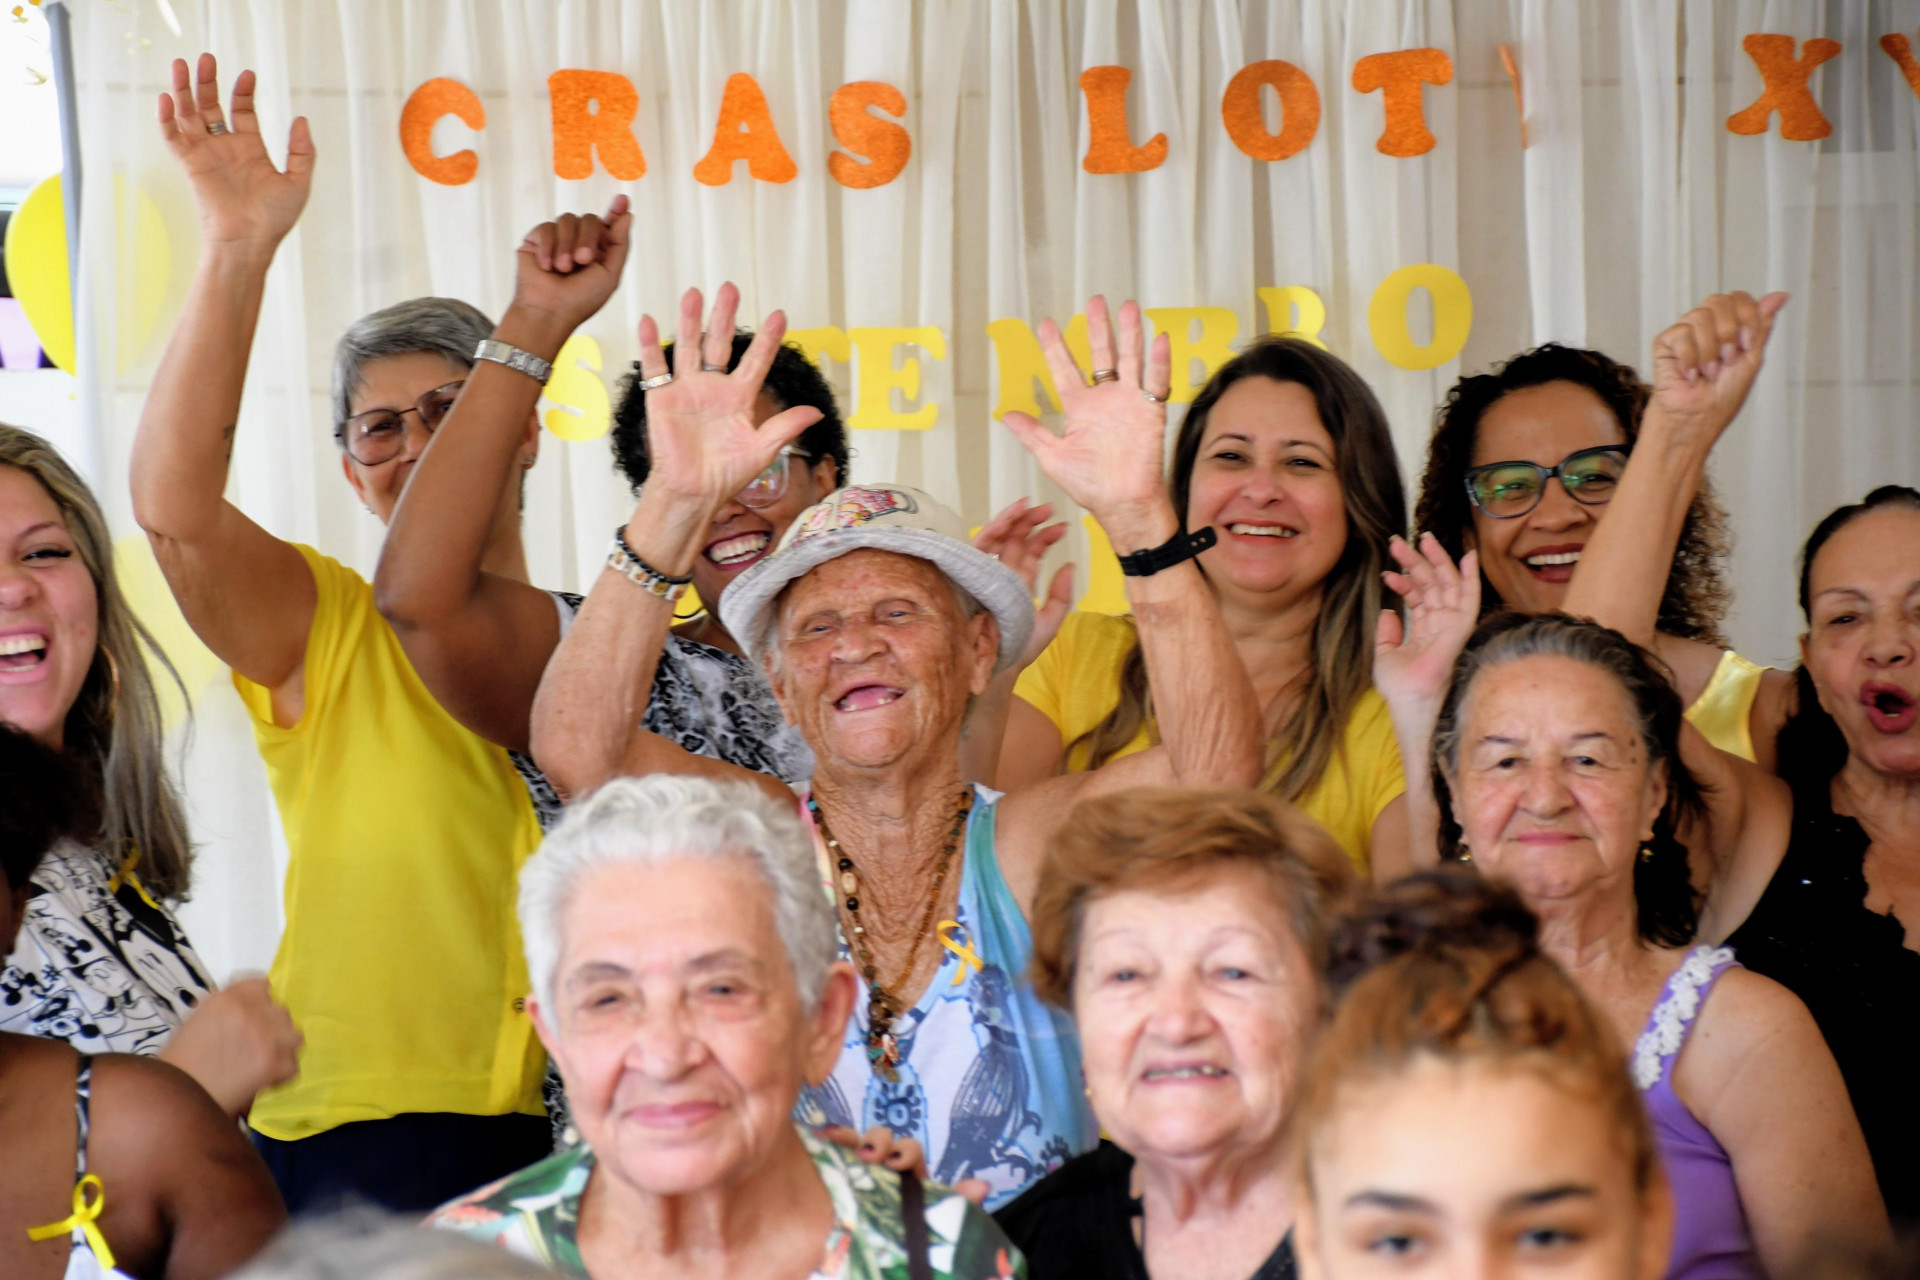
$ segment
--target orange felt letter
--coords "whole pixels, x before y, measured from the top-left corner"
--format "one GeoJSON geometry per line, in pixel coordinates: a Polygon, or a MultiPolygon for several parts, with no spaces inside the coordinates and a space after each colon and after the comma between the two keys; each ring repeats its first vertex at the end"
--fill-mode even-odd
{"type": "Polygon", "coordinates": [[[1168,143],[1164,133],[1155,134],[1145,145],[1133,146],[1129,140],[1126,116],[1126,92],[1131,80],[1131,70],[1118,66],[1097,66],[1084,70],[1079,79],[1087,104],[1090,131],[1088,149],[1082,163],[1086,172],[1098,174],[1115,174],[1147,171],[1159,167],[1167,157],[1168,143]]]}
{"type": "Polygon", "coordinates": [[[1405,158],[1424,154],[1437,144],[1425,121],[1422,94],[1422,84],[1447,85],[1454,75],[1451,60],[1445,52],[1436,48],[1420,48],[1365,56],[1355,63],[1352,75],[1352,87],[1363,94],[1382,89],[1385,124],[1375,148],[1383,154],[1405,158]]]}
{"type": "Polygon", "coordinates": [[[434,155],[431,145],[432,130],[439,119],[447,115],[455,115],[471,129],[478,131],[486,125],[486,113],[480,98],[467,86],[453,79],[441,77],[426,81],[409,96],[401,114],[400,131],[403,151],[412,167],[422,176],[442,185],[464,185],[476,176],[479,160],[474,150],[466,149],[443,156],[434,155]]]}
{"type": "Polygon", "coordinates": [[[644,156],[630,129],[640,101],[633,82],[617,73],[570,69],[557,71],[549,77],[554,172],[558,178],[577,180],[593,176],[595,147],[607,172],[620,181],[638,180],[647,171],[644,156]]]}
{"type": "Polygon", "coordinates": [[[781,142],[763,91],[751,75],[736,72],[726,82],[711,149],[693,168],[693,176],[704,185],[726,185],[731,179],[735,161],[746,159],[750,178],[773,183],[789,183],[797,174],[797,166],[781,142]]]}
{"type": "Polygon", "coordinates": [[[829,106],[830,125],[837,140],[850,151],[869,158],[865,165],[838,151],[828,157],[829,174],[843,186],[862,190],[887,184],[900,174],[911,155],[911,137],[904,127],[875,117],[866,109],[875,106],[895,117],[904,116],[907,105],[902,91],[884,82],[866,81],[844,84],[832,94],[829,106]]]}
{"type": "Polygon", "coordinates": [[[1808,88],[1808,81],[1814,68],[1840,53],[1842,45],[1830,39],[1815,38],[1805,41],[1803,57],[1794,57],[1795,40],[1789,35],[1755,33],[1744,38],[1742,45],[1763,75],[1764,89],[1752,105],[1728,118],[1726,126],[1731,133],[1750,135],[1766,133],[1773,111],[1779,111],[1783,139],[1806,141],[1824,139],[1833,131],[1808,88]]]}
{"type": "Polygon", "coordinates": [[[1914,93],[1920,97],[1920,61],[1916,61],[1910,43],[1904,34],[1894,33],[1881,36],[1879,46],[1898,64],[1914,93]]]}
{"type": "Polygon", "coordinates": [[[1234,75],[1223,95],[1220,109],[1227,134],[1238,148],[1255,160],[1278,161],[1298,153],[1313,141],[1320,121],[1321,101],[1312,78],[1297,66],[1279,59],[1251,63],[1234,75]],[[1261,88],[1270,85],[1277,91],[1282,110],[1282,126],[1278,135],[1267,132],[1261,108],[1261,88]]]}

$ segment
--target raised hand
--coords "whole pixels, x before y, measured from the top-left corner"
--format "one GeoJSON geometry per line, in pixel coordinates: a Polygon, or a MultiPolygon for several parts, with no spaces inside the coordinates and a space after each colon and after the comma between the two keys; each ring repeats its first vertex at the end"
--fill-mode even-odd
{"type": "MultiPolygon", "coordinates": [[[[728,373],[740,293],[728,282],[718,292],[704,332],[701,326],[703,299],[698,289],[689,289],[681,301],[671,381],[645,391],[651,467],[646,489],[659,487],[675,495],[722,503],[742,490],[821,415],[817,408],[795,405],[756,425],[755,412],[760,390],[786,329],[785,315],[777,310],[767,317],[734,370],[728,373]]],[[[651,381],[669,372],[654,319],[644,315],[639,326],[640,370],[643,381],[651,381]]]]}
{"type": "Polygon", "coordinates": [[[1478,622],[1480,603],[1480,577],[1476,551],[1468,551],[1457,568],[1433,534],[1422,534],[1417,550],[1397,535],[1390,542],[1390,552],[1403,571],[1384,572],[1385,585],[1406,599],[1409,613],[1405,622],[1392,610],[1383,610],[1377,624],[1373,682],[1391,707],[1437,707],[1446,692],[1454,664],[1478,622]]]}
{"type": "Polygon", "coordinates": [[[277,169],[268,155],[253,104],[256,77],[250,69],[240,73],[233,86],[230,114],[221,112],[214,55],[203,52],[191,84],[187,62],[177,58],[172,65],[172,92],[159,97],[158,118],[164,141],[186,173],[192,188],[205,242],[210,246],[231,245],[262,248],[270,252],[294,225],[308,197],[315,157],[306,117],[295,118],[290,128],[286,170],[277,169]]]}
{"type": "Polygon", "coordinates": [[[1671,427],[1704,431],[1710,443],[1735,418],[1762,364],[1764,351],[1776,316],[1789,298],[1784,292],[1770,293],[1757,300],[1743,291],[1712,296],[1658,336],[1653,344],[1654,390],[1647,414],[1667,418],[1671,427]]]}
{"type": "Polygon", "coordinates": [[[627,195],[615,196],[606,216],[563,214],[530,230],[517,251],[517,272],[513,306],[547,313],[570,331],[597,312],[617,288],[629,249],[632,218],[627,195]]]}
{"type": "MultiPolygon", "coordinates": [[[[1050,504],[1029,505],[1025,498],[1018,498],[972,537],[975,548],[995,557],[1021,577],[1032,596],[1037,592],[1041,560],[1067,532],[1066,522],[1046,523],[1054,513],[1050,504]]],[[[1072,605],[1073,564],[1061,565],[1050,581],[1045,599],[1037,606],[1034,632],[1017,666],[1029,666],[1053,640],[1072,605]]]]}
{"type": "Polygon", "coordinates": [[[1090,386],[1067,349],[1056,323],[1043,319],[1037,331],[1062,405],[1062,433],[1056,436],[1030,415],[1010,410],[1004,420],[1050,478],[1116,535],[1115,524],[1145,512],[1170,508],[1164,476],[1165,399],[1170,383],[1170,340],[1158,334],[1147,353],[1140,310],[1131,299],[1120,310],[1117,352],[1105,298],[1096,295],[1087,305],[1088,331],[1096,381],[1090,386]]]}

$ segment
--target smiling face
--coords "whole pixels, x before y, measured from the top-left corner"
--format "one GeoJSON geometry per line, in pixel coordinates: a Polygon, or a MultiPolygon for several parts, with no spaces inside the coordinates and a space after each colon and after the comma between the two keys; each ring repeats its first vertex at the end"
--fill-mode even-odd
{"type": "Polygon", "coordinates": [[[1332,1115],[1316,1132],[1306,1161],[1310,1188],[1295,1230],[1305,1280],[1363,1280],[1368,1277],[1513,1278],[1539,1274],[1561,1280],[1657,1280],[1666,1266],[1672,1207],[1662,1186],[1636,1187],[1632,1155],[1602,1106],[1533,1067],[1423,1058],[1389,1080],[1343,1088],[1332,1115]]]}
{"type": "Polygon", "coordinates": [[[1809,572],[1809,631],[1802,639],[1802,654],[1823,708],[1838,723],[1852,754],[1880,775],[1920,779],[1920,511],[1892,505],[1860,515],[1834,533],[1815,557],[1809,572]]]}
{"type": "Polygon", "coordinates": [[[1249,867],[1227,865],[1211,870],[1200,883],[1165,889],[1119,891],[1094,898],[1086,906],[1072,992],[1090,1102],[1103,1128],[1138,1160],[1193,1160],[1272,1150],[1292,1102],[1306,1041],[1317,1023],[1321,1000],[1314,969],[1268,879],[1249,867]]]}
{"type": "MultiPolygon", "coordinates": [[[[1607,507],[1583,505],[1571,498],[1556,476],[1547,482],[1538,506],[1525,516],[1495,520],[1474,506],[1463,545],[1479,551],[1483,574],[1509,608],[1540,615],[1559,609],[1581,552],[1607,507]]],[[[1507,393],[1486,411],[1478,424],[1470,465],[1476,467],[1502,461],[1526,461],[1551,468],[1576,451],[1627,442],[1613,412],[1595,392],[1570,381],[1556,381],[1507,393]]]]}
{"type": "Polygon", "coordinates": [[[1343,555],[1349,534],[1344,498],[1336,467],[1335,443],[1321,420],[1312,391],[1299,384],[1254,375],[1234,383],[1217,399],[1208,416],[1191,475],[1186,519],[1189,530],[1213,526],[1219,543],[1199,557],[1201,564],[1218,588],[1253,595],[1298,595],[1317,591],[1343,555]]]}
{"type": "MultiPolygon", "coordinates": [[[[788,476],[786,491],[769,506],[751,507],[734,497],[722,505],[713,516],[702,551],[696,557],[692,569],[693,585],[710,614],[733,579],[769,554],[797,516],[835,488],[835,464],[831,458],[812,461],[796,456],[787,458],[788,476]]],[[[763,389],[755,407],[756,426],[780,412],[783,406],[763,389]]]]}
{"type": "Polygon", "coordinates": [[[1454,815],[1481,871],[1512,883],[1535,911],[1594,893],[1633,896],[1633,867],[1639,848],[1649,839],[1666,797],[1665,771],[1652,766],[1627,692],[1611,674],[1571,657],[1536,655],[1505,661],[1479,672],[1460,712],[1458,757],[1448,781],[1454,815]]]}
{"type": "Polygon", "coordinates": [[[99,615],[97,589],[59,507],[38,480],[20,468],[0,464],[0,721],[11,723],[57,750],[63,745],[65,722],[93,663],[97,646],[99,615]]]}
{"type": "Polygon", "coordinates": [[[965,615],[949,581],[930,561],[886,551],[864,548],[826,562],[794,581],[780,597],[769,681],[787,721],[800,729],[822,769],[888,769],[929,750],[954,750],[970,698],[984,690],[993,673],[1000,637],[990,614],[965,615]]]}
{"type": "Polygon", "coordinates": [[[575,1121],[604,1168],[629,1188],[651,1195],[681,1195],[748,1178],[794,1136],[789,1113],[803,1084],[823,1080],[835,1059],[856,983],[846,965],[835,966],[817,1010],[807,1012],[776,928],[770,889],[747,859],[687,859],[648,864],[610,862],[581,875],[562,914],[552,1010],[534,1005],[534,1020],[563,1077],[575,1121]]]}
{"type": "MultiPolygon", "coordinates": [[[[361,382],[349,399],[350,417],[376,410],[403,411],[404,441],[397,456],[369,467],[344,452],[340,454],[343,473],[359,498],[382,523],[388,524],[415,467],[433,436],[414,409],[424,395],[466,378],[472,371],[435,352],[411,352],[366,362],[360,369],[361,382]]],[[[501,504],[504,519],[517,520],[519,490],[524,467],[537,457],[540,431],[537,417],[530,417],[501,504]]]]}

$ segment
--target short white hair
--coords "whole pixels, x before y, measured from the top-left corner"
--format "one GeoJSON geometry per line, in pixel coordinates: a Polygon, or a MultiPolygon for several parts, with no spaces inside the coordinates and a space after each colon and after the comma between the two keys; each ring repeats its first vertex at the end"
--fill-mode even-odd
{"type": "Polygon", "coordinates": [[[552,1020],[554,986],[562,951],[562,919],[578,881],[589,870],[611,864],[655,865],[671,861],[738,859],[752,866],[768,886],[775,923],[806,1010],[816,1009],[838,949],[835,915],[820,876],[812,837],[793,807],[780,805],[754,784],[660,774],[611,781],[571,808],[520,872],[518,912],[528,968],[538,1002],[552,1020]]]}

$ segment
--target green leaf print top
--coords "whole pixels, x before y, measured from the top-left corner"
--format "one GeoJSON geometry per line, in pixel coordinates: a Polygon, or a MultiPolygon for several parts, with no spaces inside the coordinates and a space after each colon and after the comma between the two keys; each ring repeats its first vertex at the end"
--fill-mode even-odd
{"type": "MultiPolygon", "coordinates": [[[[427,1219],[428,1226],[451,1230],[535,1260],[568,1277],[588,1278],[577,1241],[579,1206],[595,1165],[591,1151],[582,1145],[560,1153],[443,1206],[427,1219]]],[[[833,1203],[835,1222],[825,1241],[813,1280],[907,1280],[899,1179],[892,1171],[862,1163],[841,1147],[803,1128],[798,1130],[833,1203]]],[[[937,1280],[1026,1280],[1024,1259],[985,1212],[945,1188],[928,1185],[925,1210],[931,1267],[937,1280]]]]}

